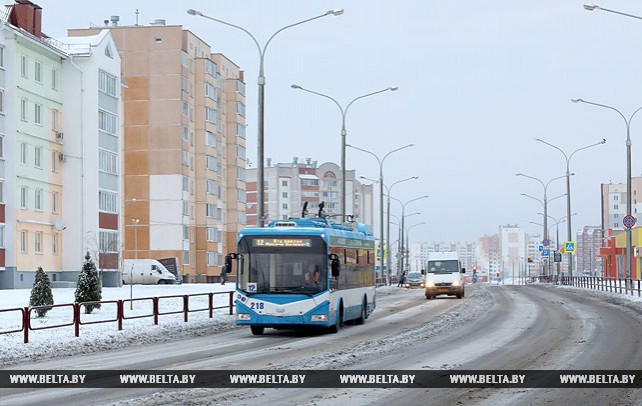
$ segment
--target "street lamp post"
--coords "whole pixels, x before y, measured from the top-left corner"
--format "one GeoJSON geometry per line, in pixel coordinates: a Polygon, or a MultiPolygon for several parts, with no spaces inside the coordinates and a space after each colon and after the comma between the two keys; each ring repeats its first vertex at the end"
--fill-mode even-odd
{"type": "Polygon", "coordinates": [[[346,119],[347,113],[350,107],[355,101],[387,91],[394,91],[398,90],[398,87],[390,87],[366,94],[357,97],[353,99],[343,108],[339,102],[334,98],[325,94],[310,90],[302,87],[296,84],[291,84],[292,88],[300,90],[332,100],[338,107],[342,116],[341,141],[341,171],[342,175],[341,184],[341,214],[345,220],[346,210],[346,154],[347,140],[346,119]]]}
{"type": "MultiPolygon", "coordinates": [[[[539,138],[536,138],[536,140],[556,149],[562,153],[566,161],[566,177],[567,199],[567,216],[568,220],[567,225],[567,235],[568,241],[572,241],[571,207],[570,171],[570,161],[574,154],[582,150],[604,144],[607,139],[603,139],[599,142],[577,149],[568,156],[561,148],[539,138]]],[[[573,263],[573,253],[568,253],[568,267],[569,277],[572,277],[573,263]]]]}
{"type": "MultiPolygon", "coordinates": [[[[118,284],[118,287],[122,287],[123,282],[124,260],[124,255],[125,241],[121,241],[119,249],[120,261],[120,272],[118,284]]],[[[137,198],[131,198],[124,206],[123,204],[123,209],[132,204],[136,202],[137,202],[137,198]]],[[[121,224],[125,225],[124,219],[121,224]]],[[[125,218],[124,213],[123,214],[122,218],[125,218]]]]}
{"type": "Polygon", "coordinates": [[[400,251],[402,255],[401,257],[399,270],[403,273],[403,266],[404,262],[403,262],[406,249],[404,243],[404,233],[405,217],[421,213],[415,213],[407,215],[405,213],[405,206],[410,203],[421,199],[428,198],[428,194],[414,199],[405,202],[405,203],[398,199],[390,196],[390,198],[400,203],[402,207],[401,221],[400,236],[400,241],[401,247],[400,251]]]}
{"type": "MultiPolygon", "coordinates": [[[[630,127],[631,121],[638,111],[642,110],[642,106],[637,108],[628,118],[619,110],[611,106],[597,103],[580,99],[571,99],[572,102],[577,103],[584,103],[612,110],[618,113],[624,120],[626,127],[627,136],[626,140],[627,162],[627,216],[632,216],[632,189],[631,166],[631,148],[630,127]]],[[[625,261],[626,267],[625,271],[630,279],[632,276],[631,272],[633,268],[632,247],[632,240],[631,227],[625,226],[626,238],[627,243],[626,248],[626,254],[627,260],[625,261]]]]}
{"type": "MultiPolygon", "coordinates": [[[[136,218],[137,219],[132,219],[132,221],[134,225],[135,237],[135,242],[134,240],[135,246],[135,257],[136,261],[138,259],[137,240],[137,231],[138,225],[140,220],[136,218]]],[[[130,310],[133,310],[133,274],[135,266],[130,271],[130,310]]]]}
{"type": "Polygon", "coordinates": [[[621,15],[637,19],[642,19],[642,17],[622,12],[602,7],[592,4],[584,4],[583,6],[585,10],[589,11],[593,11],[596,9],[621,15]]]}
{"type": "Polygon", "coordinates": [[[320,15],[282,27],[273,34],[267,41],[262,48],[254,36],[249,31],[242,27],[208,16],[199,11],[192,9],[187,10],[188,15],[198,16],[238,29],[249,35],[256,45],[259,52],[260,63],[258,81],[258,123],[257,128],[258,132],[257,153],[258,168],[257,179],[257,225],[262,228],[264,224],[264,123],[264,89],[265,85],[264,64],[264,58],[266,50],[270,42],[277,34],[286,29],[308,22],[330,15],[337,16],[343,14],[343,9],[335,10],[330,10],[320,15]]]}
{"type": "MultiPolygon", "coordinates": [[[[357,150],[367,153],[371,155],[376,158],[379,164],[380,202],[380,269],[383,275],[384,265],[383,267],[384,253],[383,254],[384,246],[384,242],[383,203],[384,188],[383,175],[383,165],[387,157],[393,153],[404,149],[412,146],[415,144],[409,144],[399,148],[393,150],[388,152],[381,160],[377,155],[370,151],[347,144],[345,145],[357,150]]],[[[385,284],[388,285],[389,283],[388,277],[389,276],[385,275],[385,284]]]]}
{"type": "Polygon", "coordinates": [[[406,245],[408,248],[408,255],[406,258],[406,268],[410,269],[409,258],[409,246],[410,248],[409,240],[410,230],[415,227],[418,226],[426,224],[426,222],[421,222],[408,227],[408,229],[406,232],[406,245]]]}
{"type": "MultiPolygon", "coordinates": [[[[387,215],[386,224],[386,273],[389,274],[391,269],[390,240],[390,218],[391,214],[390,209],[390,192],[395,185],[409,180],[418,179],[418,176],[411,177],[394,182],[389,188],[384,183],[384,187],[386,190],[387,202],[386,217],[387,215]]],[[[361,178],[369,180],[374,182],[378,182],[371,179],[361,176],[361,178]]]]}
{"type": "Polygon", "coordinates": [[[542,185],[544,192],[543,198],[544,214],[544,241],[542,242],[545,247],[549,245],[548,237],[547,222],[547,189],[551,182],[558,179],[564,178],[566,176],[561,176],[550,179],[546,184],[538,178],[523,174],[524,173],[517,173],[516,176],[521,176],[529,178],[538,181],[542,185]]]}

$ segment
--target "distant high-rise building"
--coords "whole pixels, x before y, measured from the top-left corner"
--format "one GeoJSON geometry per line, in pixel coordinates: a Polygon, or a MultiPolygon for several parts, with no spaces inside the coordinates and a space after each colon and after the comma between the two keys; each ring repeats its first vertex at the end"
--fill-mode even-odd
{"type": "MultiPolygon", "coordinates": [[[[308,203],[307,208],[309,217],[318,215],[319,205],[323,201],[325,215],[338,222],[344,221],[339,210],[341,205],[340,178],[341,172],[338,165],[328,162],[319,165],[309,157],[300,163],[298,156],[290,163],[282,163],[272,164],[271,160],[267,158],[267,165],[264,169],[265,185],[266,189],[265,198],[265,213],[267,221],[288,219],[290,217],[301,217],[304,203],[308,203]]],[[[355,170],[350,170],[345,172],[348,180],[346,189],[348,194],[346,201],[347,214],[354,216],[355,221],[373,225],[373,186],[360,183],[355,178],[355,170]]],[[[247,195],[248,199],[247,220],[247,225],[256,225],[256,196],[256,177],[258,172],[256,168],[249,168],[247,172],[247,195]]]]}

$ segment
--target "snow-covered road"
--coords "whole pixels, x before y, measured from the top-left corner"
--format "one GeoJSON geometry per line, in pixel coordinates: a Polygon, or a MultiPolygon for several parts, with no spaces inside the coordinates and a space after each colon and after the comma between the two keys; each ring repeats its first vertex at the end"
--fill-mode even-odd
{"type": "MultiPolygon", "coordinates": [[[[642,365],[642,355],[637,351],[642,325],[640,304],[603,294],[591,295],[579,290],[540,285],[536,286],[483,286],[467,289],[466,299],[442,298],[427,302],[422,291],[389,287],[378,290],[378,309],[363,326],[347,326],[335,335],[302,333],[267,330],[264,336],[253,336],[248,329],[229,325],[223,329],[209,329],[205,324],[195,327],[194,334],[180,332],[169,342],[135,345],[135,339],[130,339],[129,346],[108,351],[11,366],[20,369],[212,369],[374,369],[379,370],[424,369],[636,369],[642,365]]],[[[602,389],[566,390],[531,389],[525,390],[485,389],[191,389],[178,391],[153,389],[42,389],[34,390],[0,389],[0,405],[33,404],[46,401],[50,404],[108,404],[131,405],[180,404],[318,404],[426,404],[428,400],[442,404],[453,404],[461,400],[474,404],[556,404],[581,401],[587,405],[599,400],[604,404],[636,404],[636,391],[602,389]]]]}

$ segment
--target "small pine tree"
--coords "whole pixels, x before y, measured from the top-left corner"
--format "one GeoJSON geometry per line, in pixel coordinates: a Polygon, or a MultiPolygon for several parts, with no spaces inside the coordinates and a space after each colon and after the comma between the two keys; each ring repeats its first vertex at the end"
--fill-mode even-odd
{"type": "MultiPolygon", "coordinates": [[[[32,307],[39,306],[45,306],[54,304],[50,281],[47,274],[43,271],[42,267],[38,267],[35,277],[34,283],[31,292],[29,305],[32,307]]],[[[44,317],[51,308],[43,308],[35,310],[37,317],[44,317]]]]}
{"type": "MultiPolygon", "coordinates": [[[[75,295],[75,301],[78,303],[96,301],[100,301],[102,298],[98,275],[95,265],[91,258],[89,252],[87,252],[82,270],[79,275],[75,295]]],[[[100,304],[94,304],[85,306],[85,314],[91,314],[94,308],[100,308],[100,304]]]]}

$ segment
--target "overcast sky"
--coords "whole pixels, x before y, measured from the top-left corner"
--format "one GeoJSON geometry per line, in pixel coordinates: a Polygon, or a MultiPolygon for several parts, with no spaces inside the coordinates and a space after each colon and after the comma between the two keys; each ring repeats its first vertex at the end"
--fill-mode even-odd
{"type": "MultiPolygon", "coordinates": [[[[216,1],[123,1],[39,0],[43,9],[43,31],[54,37],[66,36],[66,29],[100,25],[112,15],[119,15],[122,26],[135,24],[138,7],[140,25],[166,18],[168,24],[181,24],[246,70],[248,158],[256,165],[258,51],[249,37],[239,30],[185,13],[188,7],[248,29],[262,44],[281,27],[339,8],[345,9],[344,15],[326,17],[280,32],[266,51],[265,156],[275,162],[290,162],[294,156],[341,163],[341,116],[336,105],[326,99],[290,88],[293,83],[332,96],[344,105],[355,97],[391,86],[399,86],[398,92],[387,92],[357,101],[347,115],[347,142],[383,157],[387,152],[413,142],[415,146],[390,155],[384,163],[384,183],[388,185],[414,175],[421,179],[395,185],[391,194],[404,202],[426,194],[431,197],[407,204],[405,213],[422,212],[407,218],[406,225],[427,222],[411,230],[411,241],[472,241],[479,236],[495,234],[501,224],[520,225],[533,235],[542,230],[529,222],[542,222],[542,204],[519,195],[525,193],[543,199],[543,188],[537,181],[514,175],[519,172],[547,181],[566,172],[566,161],[560,152],[534,140],[539,137],[569,152],[606,138],[607,144],[576,153],[571,162],[572,211],[574,232],[586,225],[600,225],[600,183],[626,183],[626,128],[623,119],[611,110],[570,102],[570,98],[582,98],[619,108],[627,117],[642,104],[642,21],[598,10],[586,12],[581,1],[495,1],[371,0],[327,1],[275,0],[216,1]]],[[[379,166],[373,156],[348,148],[347,165],[361,176],[379,178],[379,166]]],[[[642,175],[642,113],[632,121],[633,176],[642,175]]],[[[599,6],[642,16],[642,6],[634,1],[602,1],[599,6]]],[[[549,203],[549,214],[558,219],[567,215],[564,197],[549,203]]],[[[552,181],[548,189],[548,199],[566,192],[565,180],[552,181]]],[[[394,201],[392,213],[399,216],[402,208],[394,201]]],[[[566,224],[560,223],[560,236],[566,237],[566,224]]]]}

